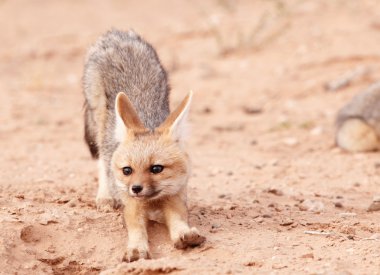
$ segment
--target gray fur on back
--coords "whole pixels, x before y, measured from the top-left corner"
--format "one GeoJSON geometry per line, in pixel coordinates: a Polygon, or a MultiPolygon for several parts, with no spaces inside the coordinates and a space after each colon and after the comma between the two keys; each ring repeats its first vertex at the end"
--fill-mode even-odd
{"type": "Polygon", "coordinates": [[[338,129],[348,119],[353,118],[357,118],[361,119],[375,129],[375,131],[380,135],[380,82],[376,82],[370,86],[365,90],[357,95],[347,104],[339,111],[336,122],[338,129]]]}
{"type": "Polygon", "coordinates": [[[161,124],[169,114],[169,102],[168,98],[169,88],[166,72],[162,66],[154,49],[138,35],[132,31],[125,32],[117,30],[111,30],[99,38],[95,44],[90,48],[86,60],[83,82],[84,88],[86,113],[85,118],[85,137],[93,156],[96,157],[91,149],[95,135],[97,140],[97,151],[105,151],[108,155],[116,145],[112,142],[115,125],[115,113],[114,106],[117,93],[122,92],[126,93],[136,110],[141,120],[148,129],[153,130],[161,124]],[[104,116],[98,114],[104,112],[104,116]]]}

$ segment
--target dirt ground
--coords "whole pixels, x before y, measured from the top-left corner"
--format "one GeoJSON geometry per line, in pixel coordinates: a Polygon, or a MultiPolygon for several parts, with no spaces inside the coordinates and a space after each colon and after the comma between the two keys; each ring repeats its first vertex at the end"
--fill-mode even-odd
{"type": "Polygon", "coordinates": [[[106,274],[158,274],[162,273],[199,274],[380,274],[380,212],[366,211],[374,197],[380,195],[380,153],[347,154],[334,145],[334,120],[337,110],[357,93],[380,78],[380,5],[378,0],[331,0],[183,1],[168,0],[130,1],[85,1],[0,0],[0,274],[98,274],[101,270],[106,274]],[[171,102],[174,106],[190,90],[196,92],[190,116],[192,128],[189,147],[193,165],[193,174],[189,184],[190,222],[208,238],[202,247],[180,252],[170,244],[166,229],[158,223],[150,226],[150,243],[153,259],[120,264],[126,248],[127,234],[119,212],[105,213],[97,212],[94,201],[97,187],[97,168],[83,141],[83,99],[81,85],[84,57],[87,49],[96,38],[112,27],[136,30],[155,46],[164,65],[169,73],[172,87],[171,102]],[[326,90],[326,84],[353,73],[360,72],[345,86],[332,91],[326,90]]]}

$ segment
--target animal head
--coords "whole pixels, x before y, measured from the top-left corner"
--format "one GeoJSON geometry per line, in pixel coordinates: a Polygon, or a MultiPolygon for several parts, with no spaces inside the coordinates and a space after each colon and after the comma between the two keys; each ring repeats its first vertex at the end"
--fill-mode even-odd
{"type": "Polygon", "coordinates": [[[183,144],[185,132],[185,126],[192,96],[191,92],[172,113],[167,118],[162,124],[153,131],[146,129],[137,114],[132,104],[124,93],[119,93],[116,98],[115,106],[117,123],[115,133],[120,143],[113,155],[112,162],[112,167],[115,177],[117,186],[119,191],[126,193],[131,197],[145,200],[156,199],[176,194],[183,189],[188,179],[190,172],[190,165],[188,156],[185,151],[183,144]]]}

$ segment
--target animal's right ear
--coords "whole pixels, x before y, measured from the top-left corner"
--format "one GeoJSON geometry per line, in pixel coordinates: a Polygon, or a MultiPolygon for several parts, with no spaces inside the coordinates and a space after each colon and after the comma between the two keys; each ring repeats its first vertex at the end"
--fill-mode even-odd
{"type": "Polygon", "coordinates": [[[116,122],[115,131],[115,138],[120,142],[126,138],[127,132],[136,132],[147,131],[143,124],[139,118],[135,109],[125,93],[121,92],[116,96],[115,103],[116,122]]]}

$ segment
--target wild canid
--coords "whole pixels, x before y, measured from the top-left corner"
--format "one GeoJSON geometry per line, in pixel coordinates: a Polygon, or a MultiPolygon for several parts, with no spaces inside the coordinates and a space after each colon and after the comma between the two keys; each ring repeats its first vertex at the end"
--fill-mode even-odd
{"type": "Polygon", "coordinates": [[[169,88],[167,76],[153,47],[132,31],[124,32],[116,30],[111,30],[99,38],[97,42],[90,48],[86,58],[83,81],[85,100],[85,138],[92,156],[98,159],[99,185],[96,200],[97,207],[101,210],[106,210],[123,205],[124,218],[128,231],[128,245],[124,260],[133,261],[143,258],[149,258],[149,252],[147,230],[147,221],[151,219],[165,222],[169,230],[170,237],[176,248],[182,249],[202,244],[206,239],[198,233],[197,229],[188,225],[188,214],[186,202],[186,187],[190,174],[190,161],[183,144],[186,120],[192,96],[191,92],[171,114],[169,108],[169,88]]]}
{"type": "Polygon", "coordinates": [[[339,111],[336,121],[337,128],[336,139],[336,143],[342,148],[348,151],[353,152],[375,151],[380,149],[380,82],[377,82],[368,87],[367,89],[357,95],[339,111]]]}

